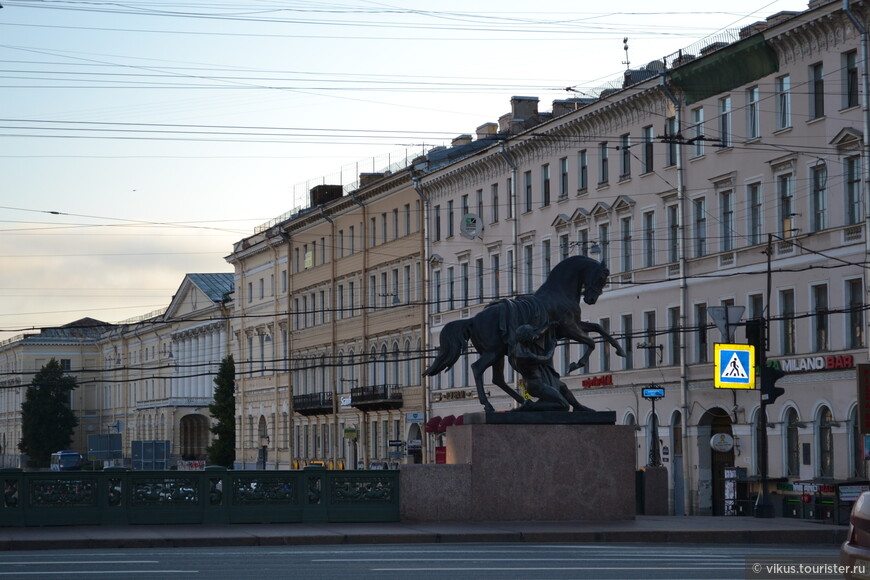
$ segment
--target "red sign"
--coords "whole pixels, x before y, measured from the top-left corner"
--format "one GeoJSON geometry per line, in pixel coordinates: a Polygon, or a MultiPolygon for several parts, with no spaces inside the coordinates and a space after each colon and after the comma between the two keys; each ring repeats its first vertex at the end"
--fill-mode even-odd
{"type": "Polygon", "coordinates": [[[446,464],[447,453],[446,450],[446,446],[435,446],[435,464],[446,464]]]}
{"type": "Polygon", "coordinates": [[[602,376],[597,376],[585,379],[581,383],[583,388],[588,388],[606,386],[613,386],[612,375],[604,375],[602,376]]]}

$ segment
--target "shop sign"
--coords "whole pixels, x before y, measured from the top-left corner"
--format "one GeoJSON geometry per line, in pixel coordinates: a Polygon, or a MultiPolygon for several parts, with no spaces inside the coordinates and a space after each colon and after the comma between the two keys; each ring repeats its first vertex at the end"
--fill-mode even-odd
{"type": "Polygon", "coordinates": [[[340,396],[340,407],[343,409],[351,409],[352,407],[351,402],[352,404],[352,398],[349,394],[345,396],[340,396]]]}
{"type": "Polygon", "coordinates": [[[733,449],[734,445],[733,437],[726,433],[718,433],[711,438],[710,445],[713,450],[721,453],[725,453],[729,452],[733,449]]]}
{"type": "Polygon", "coordinates": [[[587,388],[607,386],[613,386],[613,382],[612,375],[604,375],[600,376],[597,376],[586,379],[581,382],[583,388],[587,388]]]}
{"type": "Polygon", "coordinates": [[[356,439],[358,435],[358,430],[354,427],[349,427],[344,429],[344,438],[347,439],[356,439]]]}
{"type": "Polygon", "coordinates": [[[829,355],[827,356],[803,357],[787,359],[772,360],[768,361],[768,365],[779,370],[789,373],[798,372],[807,372],[825,370],[835,370],[855,368],[854,357],[851,355],[829,355]]]}
{"type": "Polygon", "coordinates": [[[424,412],[406,412],[406,422],[409,424],[424,424],[424,412]]]}

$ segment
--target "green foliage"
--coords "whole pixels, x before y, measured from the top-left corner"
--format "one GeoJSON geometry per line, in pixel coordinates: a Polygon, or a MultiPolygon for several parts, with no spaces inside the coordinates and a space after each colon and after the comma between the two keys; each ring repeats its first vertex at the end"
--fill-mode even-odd
{"type": "Polygon", "coordinates": [[[65,375],[60,363],[52,358],[34,377],[26,392],[22,408],[22,437],[18,446],[21,451],[29,456],[28,467],[49,467],[51,453],[69,448],[75,428],[79,423],[69,406],[70,394],[78,386],[75,377],[65,375]]]}
{"type": "Polygon", "coordinates": [[[211,444],[207,449],[209,463],[213,465],[219,465],[231,468],[235,458],[236,435],[235,430],[235,367],[232,355],[228,355],[222,362],[217,375],[213,380],[216,386],[214,394],[214,402],[208,406],[215,423],[209,428],[215,436],[211,444]]]}

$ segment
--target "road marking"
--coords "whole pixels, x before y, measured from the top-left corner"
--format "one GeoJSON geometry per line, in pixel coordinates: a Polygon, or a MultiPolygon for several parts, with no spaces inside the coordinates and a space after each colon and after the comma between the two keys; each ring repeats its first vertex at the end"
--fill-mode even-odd
{"type": "Polygon", "coordinates": [[[164,570],[158,569],[138,570],[121,569],[117,570],[109,570],[101,571],[97,570],[69,571],[45,572],[47,571],[34,571],[0,572],[0,576],[15,576],[28,575],[51,576],[74,575],[86,575],[111,574],[121,576],[132,574],[197,574],[201,572],[197,570],[164,570]]]}

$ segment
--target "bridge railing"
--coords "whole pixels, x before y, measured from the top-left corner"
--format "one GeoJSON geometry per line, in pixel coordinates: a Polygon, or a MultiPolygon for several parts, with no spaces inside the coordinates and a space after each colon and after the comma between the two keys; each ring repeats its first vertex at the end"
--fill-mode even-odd
{"type": "Polygon", "coordinates": [[[0,470],[3,495],[0,501],[0,526],[98,525],[111,524],[282,523],[319,522],[382,522],[399,521],[399,471],[331,470],[315,467],[290,471],[235,471],[211,467],[203,471],[130,471],[123,469],[110,469],[100,472],[28,472],[12,469],[0,470]]]}

